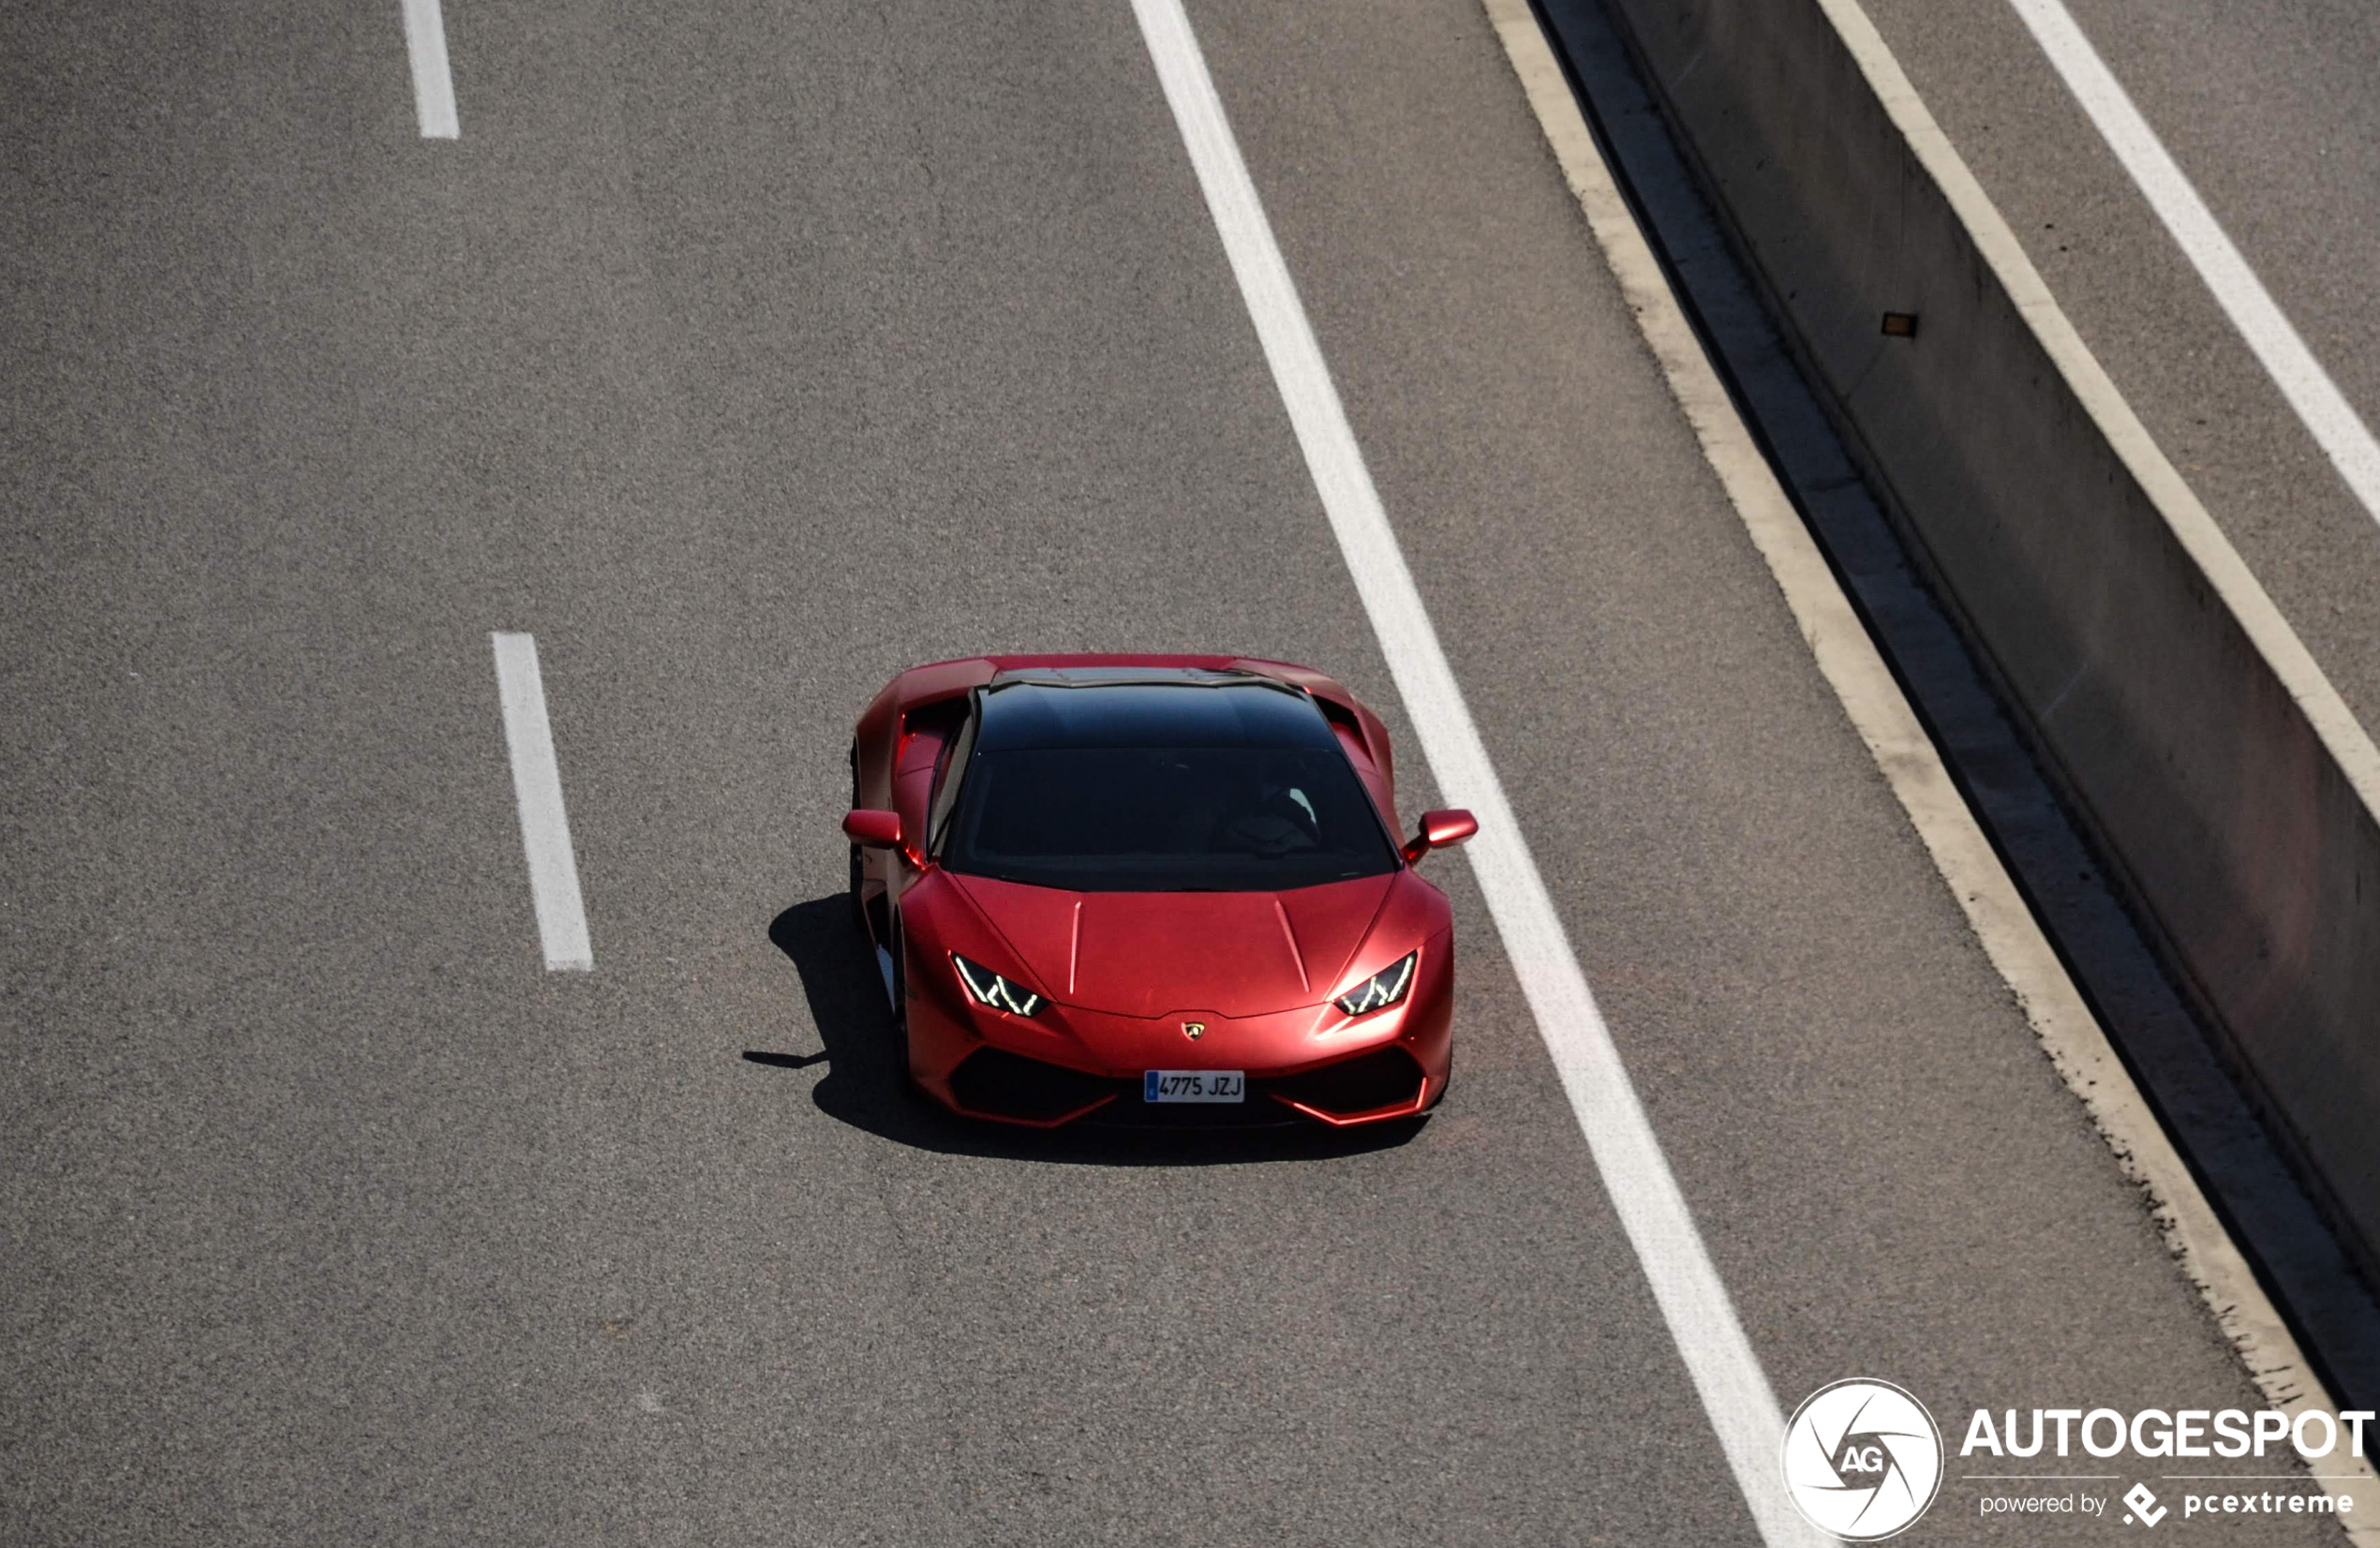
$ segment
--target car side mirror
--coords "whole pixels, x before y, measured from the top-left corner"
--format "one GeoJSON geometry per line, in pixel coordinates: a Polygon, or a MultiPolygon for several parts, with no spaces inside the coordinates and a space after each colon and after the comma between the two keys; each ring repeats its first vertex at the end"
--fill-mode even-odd
{"type": "Polygon", "coordinates": [[[896,811],[860,809],[851,811],[842,821],[842,829],[851,841],[867,848],[896,848],[902,843],[901,818],[896,811]]]}
{"type": "Polygon", "coordinates": [[[1416,862],[1432,850],[1460,843],[1478,833],[1478,822],[1469,811],[1459,809],[1441,809],[1426,811],[1421,815],[1418,833],[1403,846],[1403,854],[1408,863],[1416,862]]]}

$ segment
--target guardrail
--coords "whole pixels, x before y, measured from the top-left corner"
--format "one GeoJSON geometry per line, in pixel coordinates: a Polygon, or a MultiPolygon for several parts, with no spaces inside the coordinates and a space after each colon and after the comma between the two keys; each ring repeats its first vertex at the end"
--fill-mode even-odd
{"type": "Polygon", "coordinates": [[[2155,932],[2367,1274],[2380,1274],[2380,753],[2069,324],[2031,264],[1852,0],[1607,0],[1608,8],[1827,407],[2155,932]]]}

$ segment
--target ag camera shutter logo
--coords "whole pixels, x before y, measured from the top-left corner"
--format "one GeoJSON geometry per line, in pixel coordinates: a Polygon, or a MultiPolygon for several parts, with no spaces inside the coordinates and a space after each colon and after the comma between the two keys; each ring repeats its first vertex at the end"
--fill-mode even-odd
{"type": "Polygon", "coordinates": [[[1781,1450],[1782,1478],[1797,1509],[1817,1527],[1844,1541],[1863,1542],[1891,1538],[1917,1521],[1935,1499],[1943,1475],[1943,1443],[1930,1414],[1909,1392],[1888,1382],[1852,1377],[1830,1384],[1803,1400],[1787,1425],[1781,1450]]]}

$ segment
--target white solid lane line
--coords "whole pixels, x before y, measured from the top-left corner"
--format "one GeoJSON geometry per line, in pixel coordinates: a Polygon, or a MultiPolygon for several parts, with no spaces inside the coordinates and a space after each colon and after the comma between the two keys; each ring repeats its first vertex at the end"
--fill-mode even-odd
{"type": "Polygon", "coordinates": [[[1823,1542],[1786,1498],[1778,1466],[1784,1419],[1630,1082],[1477,730],[1403,557],[1241,156],[1180,0],[1133,0],[1140,27],[1316,486],[1444,800],[1472,809],[1480,825],[1467,850],[1480,886],[1598,1168],[1763,1539],[1771,1548],[1823,1542]]]}
{"type": "Polygon", "coordinates": [[[546,967],[550,971],[592,971],[591,945],[570,835],[534,638],[527,633],[496,633],[491,635],[506,736],[533,900],[546,967]]]}
{"type": "Polygon", "coordinates": [[[423,138],[459,139],[459,126],[439,0],[403,0],[403,13],[416,100],[420,134],[423,138]]]}
{"type": "Polygon", "coordinates": [[[2213,216],[2060,0],[2010,0],[2057,70],[2264,367],[2370,516],[2380,522],[2380,446],[2213,216]]]}

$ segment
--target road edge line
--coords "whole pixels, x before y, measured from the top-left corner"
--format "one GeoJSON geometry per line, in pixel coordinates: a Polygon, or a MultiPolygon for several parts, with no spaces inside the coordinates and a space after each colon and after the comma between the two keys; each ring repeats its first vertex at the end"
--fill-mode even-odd
{"type": "MultiPolygon", "coordinates": [[[[1644,339],[1736,513],[1761,553],[1822,671],[2067,1089],[2080,1101],[2126,1177],[2143,1191],[2160,1234],[2261,1393],[2285,1412],[2339,1411],[2056,956],[1724,386],[1614,181],[1528,0],[1481,0],[1536,119],[1644,339]]],[[[2364,1521],[2345,1527],[2352,1541],[2380,1544],[2380,1483],[2367,1457],[2340,1464],[2358,1470],[2347,1486],[2364,1521]]]]}
{"type": "Polygon", "coordinates": [[[1180,0],[1131,0],[1145,45],[1315,488],[1442,797],[1473,808],[1481,826],[1465,852],[1613,1210],[1621,1225],[1756,1529],[1769,1548],[1811,1548],[1827,1541],[1792,1504],[1779,1467],[1785,1418],[1628,1074],[1486,751],[1382,504],[1180,0]]]}
{"type": "Polygon", "coordinates": [[[2380,524],[2380,443],[2226,231],[2061,0],[2008,0],[2049,63],[2239,336],[2368,517],[2380,524]]]}

